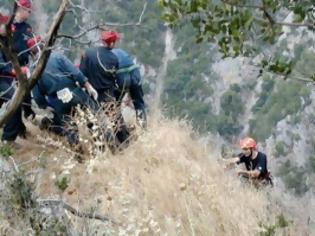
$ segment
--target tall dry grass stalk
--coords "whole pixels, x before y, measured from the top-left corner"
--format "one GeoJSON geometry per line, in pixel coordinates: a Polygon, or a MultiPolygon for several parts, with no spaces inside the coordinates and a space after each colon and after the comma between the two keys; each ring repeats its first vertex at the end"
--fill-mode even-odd
{"type": "MultiPolygon", "coordinates": [[[[119,224],[108,224],[95,220],[80,219],[69,214],[74,232],[82,232],[82,235],[198,235],[215,236],[256,235],[264,230],[259,224],[273,225],[277,216],[283,212],[281,204],[272,198],[272,192],[256,189],[241,183],[233,171],[226,171],[219,164],[209,148],[205,148],[198,140],[190,125],[185,121],[165,119],[158,111],[155,117],[149,117],[148,129],[144,132],[138,129],[134,132],[136,137],[127,148],[115,155],[107,151],[103,152],[99,151],[92,152],[83,164],[79,164],[68,153],[61,150],[49,150],[48,164],[37,189],[39,195],[43,198],[54,198],[60,194],[54,184],[56,176],[65,174],[71,177],[69,187],[63,194],[62,199],[69,203],[79,211],[90,212],[100,215],[108,216],[119,224]]],[[[291,224],[284,231],[278,230],[276,235],[302,235],[295,224],[291,224]]],[[[5,221],[3,227],[7,227],[5,221]]]]}
{"type": "Polygon", "coordinates": [[[88,210],[93,206],[98,214],[109,215],[119,223],[119,225],[106,226],[98,222],[94,222],[88,227],[79,220],[76,227],[83,227],[82,230],[98,229],[98,232],[106,232],[113,235],[228,235],[254,235],[263,230],[258,226],[262,222],[272,222],[279,212],[278,210],[269,210],[270,203],[265,192],[244,186],[232,174],[225,171],[211,155],[211,151],[204,148],[194,137],[195,135],[187,122],[175,120],[169,120],[161,117],[150,118],[148,130],[140,134],[136,140],[126,149],[115,156],[108,152],[102,154],[98,152],[96,156],[86,161],[84,165],[73,166],[70,171],[72,187],[76,188],[76,194],[66,196],[67,201],[75,206],[80,202],[80,209],[88,210]]]}

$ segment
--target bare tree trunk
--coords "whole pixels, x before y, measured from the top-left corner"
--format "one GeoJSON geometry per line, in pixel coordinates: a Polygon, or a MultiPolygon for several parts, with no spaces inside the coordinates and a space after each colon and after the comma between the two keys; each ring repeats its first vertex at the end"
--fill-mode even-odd
{"type": "Polygon", "coordinates": [[[60,25],[66,12],[67,5],[69,4],[69,0],[63,0],[55,16],[54,20],[49,29],[46,43],[41,56],[38,63],[35,68],[30,79],[26,80],[25,76],[21,72],[19,63],[16,54],[12,52],[12,43],[9,36],[9,47],[1,46],[8,58],[11,60],[13,67],[17,72],[18,86],[4,113],[0,117],[0,127],[2,127],[5,122],[12,116],[22,102],[26,94],[30,92],[31,88],[35,85],[36,82],[40,77],[45,68],[47,62],[51,52],[51,49],[55,42],[60,25]]]}

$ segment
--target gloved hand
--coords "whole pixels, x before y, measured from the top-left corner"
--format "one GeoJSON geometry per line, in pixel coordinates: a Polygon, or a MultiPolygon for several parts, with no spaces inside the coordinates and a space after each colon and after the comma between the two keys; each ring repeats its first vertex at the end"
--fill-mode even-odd
{"type": "Polygon", "coordinates": [[[27,40],[27,47],[30,48],[34,47],[35,45],[39,43],[42,39],[40,35],[38,35],[34,37],[27,40]]]}
{"type": "Polygon", "coordinates": [[[24,115],[25,119],[28,119],[30,116],[32,120],[35,118],[36,114],[32,109],[31,106],[27,105],[24,105],[23,107],[24,115]]]}
{"type": "Polygon", "coordinates": [[[89,95],[90,95],[96,102],[98,98],[98,94],[97,92],[90,83],[86,82],[85,87],[86,88],[89,95]]]}
{"type": "Polygon", "coordinates": [[[47,106],[45,109],[46,112],[54,114],[55,112],[54,108],[51,106],[47,106]]]}
{"type": "MultiPolygon", "coordinates": [[[[21,70],[22,74],[26,75],[27,78],[30,78],[30,74],[31,76],[30,71],[28,68],[29,67],[23,66],[22,65],[21,70]]],[[[15,68],[14,70],[13,68],[11,72],[12,76],[16,77],[17,75],[16,70],[15,72],[15,68]]]]}

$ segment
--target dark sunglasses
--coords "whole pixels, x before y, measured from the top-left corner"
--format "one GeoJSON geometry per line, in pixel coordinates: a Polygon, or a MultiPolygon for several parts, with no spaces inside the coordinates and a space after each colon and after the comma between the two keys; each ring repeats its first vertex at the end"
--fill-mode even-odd
{"type": "Polygon", "coordinates": [[[242,148],[243,151],[247,151],[251,149],[249,148],[242,148]]]}

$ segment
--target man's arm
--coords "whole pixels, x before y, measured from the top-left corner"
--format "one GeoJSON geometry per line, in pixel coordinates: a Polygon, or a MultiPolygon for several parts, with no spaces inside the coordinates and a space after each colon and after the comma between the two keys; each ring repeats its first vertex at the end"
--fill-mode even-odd
{"type": "Polygon", "coordinates": [[[70,74],[73,79],[81,85],[79,86],[86,88],[87,91],[90,96],[94,98],[95,101],[97,101],[98,95],[97,91],[93,88],[93,87],[88,81],[88,80],[78,68],[67,58],[63,55],[59,55],[58,60],[63,72],[70,74]]]}
{"type": "Polygon", "coordinates": [[[240,158],[238,157],[232,157],[234,158],[222,159],[227,163],[234,164],[238,164],[236,163],[240,162],[240,158]]]}
{"type": "Polygon", "coordinates": [[[81,72],[82,72],[84,76],[88,78],[88,74],[87,63],[88,58],[84,55],[86,54],[82,54],[81,57],[80,64],[79,68],[81,72]]]}
{"type": "Polygon", "coordinates": [[[244,159],[245,157],[243,153],[238,153],[240,154],[235,154],[231,155],[231,158],[227,159],[222,159],[228,163],[233,164],[240,164],[244,162],[244,159]]]}
{"type": "Polygon", "coordinates": [[[224,167],[225,169],[229,169],[233,167],[234,165],[239,163],[240,162],[240,158],[238,157],[234,157],[232,158],[227,158],[229,159],[222,158],[219,160],[223,161],[224,167]]]}
{"type": "Polygon", "coordinates": [[[239,177],[241,175],[249,178],[254,179],[258,178],[261,172],[259,170],[255,169],[256,170],[246,171],[239,171],[238,173],[239,177]]]}
{"type": "Polygon", "coordinates": [[[76,66],[67,58],[63,55],[61,53],[58,57],[58,60],[60,67],[64,73],[69,74],[70,74],[73,79],[80,84],[81,88],[82,86],[83,88],[88,80],[76,66]]]}
{"type": "Polygon", "coordinates": [[[2,51],[0,49],[0,74],[3,75],[8,76],[12,75],[12,65],[11,63],[6,61],[5,58],[5,57],[2,51]]]}

